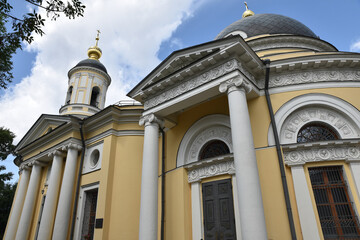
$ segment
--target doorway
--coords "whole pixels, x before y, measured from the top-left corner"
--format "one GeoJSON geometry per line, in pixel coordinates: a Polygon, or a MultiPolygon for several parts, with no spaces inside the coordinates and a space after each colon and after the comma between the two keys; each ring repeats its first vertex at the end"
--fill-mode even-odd
{"type": "Polygon", "coordinates": [[[231,179],[222,180],[204,183],[202,185],[203,210],[204,228],[204,240],[236,240],[236,234],[235,223],[234,210],[231,179]]]}

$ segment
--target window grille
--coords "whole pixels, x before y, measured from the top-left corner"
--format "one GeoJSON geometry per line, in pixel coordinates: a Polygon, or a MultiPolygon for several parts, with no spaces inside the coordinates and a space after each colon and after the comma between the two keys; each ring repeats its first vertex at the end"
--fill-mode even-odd
{"type": "Polygon", "coordinates": [[[82,240],[93,240],[94,236],[95,219],[96,215],[96,209],[97,201],[98,189],[94,189],[85,192],[85,203],[83,220],[82,229],[82,240]]]}
{"type": "Polygon", "coordinates": [[[343,171],[341,166],[336,166],[332,167],[323,167],[309,168],[309,173],[314,195],[320,221],[324,237],[325,240],[336,239],[343,240],[360,239],[360,233],[359,222],[353,209],[352,203],[350,200],[345,181],[344,182],[343,171]]]}
{"type": "Polygon", "coordinates": [[[327,125],[319,123],[311,123],[302,127],[298,133],[297,140],[298,143],[312,142],[319,141],[334,140],[339,139],[338,135],[335,130],[331,127],[327,125]]]}
{"type": "Polygon", "coordinates": [[[220,140],[212,140],[205,144],[200,152],[199,156],[199,160],[203,160],[203,159],[215,157],[223,155],[230,153],[229,146],[228,148],[227,144],[220,140]]]}

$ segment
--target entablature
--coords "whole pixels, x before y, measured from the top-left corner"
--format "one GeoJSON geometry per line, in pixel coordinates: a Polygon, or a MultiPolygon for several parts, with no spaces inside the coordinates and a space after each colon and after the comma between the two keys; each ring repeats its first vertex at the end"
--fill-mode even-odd
{"type": "Polygon", "coordinates": [[[360,139],[345,139],[343,140],[337,140],[317,142],[302,143],[283,145],[282,148],[284,156],[284,160],[286,165],[291,166],[303,165],[307,163],[344,160],[345,161],[356,161],[360,162],[360,139]]]}

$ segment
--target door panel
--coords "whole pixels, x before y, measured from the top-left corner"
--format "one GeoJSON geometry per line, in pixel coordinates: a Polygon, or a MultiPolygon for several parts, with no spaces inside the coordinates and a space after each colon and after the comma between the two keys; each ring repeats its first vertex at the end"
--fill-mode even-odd
{"type": "Polygon", "coordinates": [[[235,240],[236,238],[235,222],[234,213],[232,190],[231,179],[227,179],[225,180],[215,181],[202,184],[203,193],[203,197],[204,229],[204,234],[205,240],[235,240]]]}

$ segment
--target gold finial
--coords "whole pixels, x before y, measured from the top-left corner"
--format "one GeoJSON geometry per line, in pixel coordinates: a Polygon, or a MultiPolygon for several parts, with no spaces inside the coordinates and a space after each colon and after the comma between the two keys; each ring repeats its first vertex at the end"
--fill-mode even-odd
{"type": "Polygon", "coordinates": [[[248,6],[246,2],[244,2],[244,3],[246,7],[246,11],[243,13],[242,18],[243,18],[255,15],[254,12],[248,9],[248,6]]]}
{"type": "Polygon", "coordinates": [[[96,45],[89,48],[87,53],[89,58],[92,59],[99,60],[100,56],[101,58],[102,53],[101,49],[98,47],[99,35],[101,33],[100,30],[97,30],[97,35],[95,39],[96,40],[95,44],[96,45]]]}

